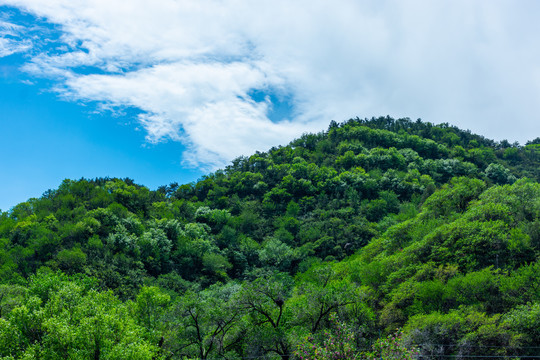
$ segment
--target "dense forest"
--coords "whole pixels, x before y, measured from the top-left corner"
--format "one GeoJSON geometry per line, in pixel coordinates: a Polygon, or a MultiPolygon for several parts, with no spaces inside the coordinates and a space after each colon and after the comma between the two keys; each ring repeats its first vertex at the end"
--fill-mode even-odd
{"type": "Polygon", "coordinates": [[[398,358],[457,359],[502,357],[529,358],[540,355],[540,137],[524,145],[493,141],[449,125],[383,117],[332,122],[326,132],[305,135],[287,145],[234,160],[229,166],[189,184],[170,184],[152,191],[130,179],[102,178],[63,181],[57,188],[0,213],[0,355],[1,359],[360,359],[398,358]]]}

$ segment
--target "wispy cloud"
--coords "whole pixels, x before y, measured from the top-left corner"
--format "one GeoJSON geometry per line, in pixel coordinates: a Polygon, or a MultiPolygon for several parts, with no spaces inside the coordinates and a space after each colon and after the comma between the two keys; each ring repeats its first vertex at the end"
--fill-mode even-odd
{"type": "Polygon", "coordinates": [[[233,63],[184,63],[162,64],[119,75],[101,75],[71,76],[65,81],[64,95],[108,103],[119,106],[135,106],[145,112],[138,117],[147,132],[148,141],[156,142],[167,138],[184,142],[188,149],[184,159],[192,165],[202,165],[219,166],[237,156],[250,153],[257,149],[262,150],[283,141],[284,137],[301,134],[306,126],[288,121],[274,123],[267,119],[268,103],[252,101],[248,94],[251,89],[267,87],[269,83],[264,71],[255,64],[233,63]]]}
{"type": "Polygon", "coordinates": [[[11,55],[15,53],[22,52],[26,51],[31,48],[31,42],[27,39],[21,39],[21,33],[24,33],[24,28],[21,26],[0,19],[0,57],[3,57],[11,55]]]}
{"type": "MultiPolygon", "coordinates": [[[[118,2],[92,0],[3,0],[5,4],[17,7],[60,26],[64,48],[37,53],[25,66],[27,73],[57,79],[56,90],[69,99],[98,102],[106,107],[135,107],[143,111],[138,118],[150,142],[165,140],[181,141],[188,147],[183,159],[191,165],[217,167],[237,156],[286,142],[306,131],[320,130],[332,119],[341,120],[355,116],[385,115],[419,117],[435,122],[448,122],[492,137],[523,141],[540,131],[537,115],[540,111],[540,48],[536,45],[540,24],[535,19],[540,7],[535,1],[524,2],[462,0],[458,1],[319,1],[167,0],[118,2]],[[269,115],[273,105],[268,101],[255,101],[250,95],[254,90],[288,98],[291,108],[287,118],[271,122],[269,115]]],[[[7,39],[9,49],[29,45],[22,40],[7,39]]]]}

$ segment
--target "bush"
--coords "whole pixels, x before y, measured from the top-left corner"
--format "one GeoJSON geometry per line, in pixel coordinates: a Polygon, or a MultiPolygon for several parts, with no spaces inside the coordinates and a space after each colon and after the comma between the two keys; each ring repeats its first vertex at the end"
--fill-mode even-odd
{"type": "Polygon", "coordinates": [[[396,333],[392,334],[385,338],[378,339],[372,346],[372,351],[365,354],[366,359],[373,360],[381,359],[404,360],[409,360],[416,359],[418,352],[416,348],[410,348],[405,347],[402,337],[402,333],[399,329],[396,333]]]}
{"type": "Polygon", "coordinates": [[[337,360],[358,359],[359,357],[355,345],[354,333],[348,325],[338,321],[336,313],[330,314],[330,320],[334,328],[332,331],[324,331],[322,335],[322,342],[316,341],[315,336],[309,334],[298,346],[295,355],[302,360],[337,360]]]}

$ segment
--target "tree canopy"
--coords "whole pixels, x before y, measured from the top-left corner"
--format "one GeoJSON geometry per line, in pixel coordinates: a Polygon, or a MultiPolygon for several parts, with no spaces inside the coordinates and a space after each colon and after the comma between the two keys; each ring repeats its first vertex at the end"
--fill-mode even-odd
{"type": "Polygon", "coordinates": [[[523,145],[493,141],[449,125],[383,117],[331,123],[327,131],[304,135],[289,144],[233,160],[230,165],[189,184],[168,184],[153,191],[128,179],[108,178],[65,180],[56,188],[0,214],[0,357],[7,359],[222,359],[252,358],[270,359],[319,358],[343,358],[377,358],[396,350],[406,358],[416,352],[430,359],[444,359],[449,356],[529,356],[538,354],[540,337],[540,183],[538,138],[523,145]]]}

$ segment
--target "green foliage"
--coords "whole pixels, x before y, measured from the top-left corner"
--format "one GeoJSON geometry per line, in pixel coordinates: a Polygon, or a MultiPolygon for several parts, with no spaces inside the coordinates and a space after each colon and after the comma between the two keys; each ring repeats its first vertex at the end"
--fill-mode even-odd
{"type": "Polygon", "coordinates": [[[162,315],[171,300],[169,295],[165,294],[157,287],[152,286],[152,287],[143,286],[136,298],[135,305],[135,312],[137,320],[146,328],[151,330],[155,330],[162,315]]]}
{"type": "Polygon", "coordinates": [[[371,360],[382,359],[411,360],[415,359],[419,352],[414,348],[407,348],[404,344],[402,338],[402,331],[397,331],[396,333],[388,335],[386,338],[380,338],[372,345],[373,351],[366,354],[366,359],[371,360]]]}
{"type": "Polygon", "coordinates": [[[66,249],[60,251],[57,255],[57,259],[59,268],[69,273],[75,272],[80,272],[83,268],[86,262],[87,258],[86,254],[79,248],[75,248],[70,250],[66,249]]]}
{"type": "Polygon", "coordinates": [[[233,160],[229,166],[188,185],[171,184],[152,191],[127,179],[109,178],[66,180],[57,188],[0,213],[0,356],[13,359],[100,358],[144,359],[219,358],[259,357],[291,359],[294,349],[315,347],[311,358],[340,357],[352,358],[376,340],[376,347],[369,356],[385,356],[393,351],[407,358],[418,343],[424,356],[483,356],[482,349],[494,356],[535,355],[531,347],[538,343],[538,304],[540,300],[540,165],[540,145],[536,139],[522,146],[504,141],[498,143],[445,124],[382,117],[333,122],[326,132],[304,135],[290,144],[233,160]],[[402,326],[404,343],[385,337],[402,326]],[[385,332],[382,340],[377,341],[379,330],[385,332]]]}
{"type": "Polygon", "coordinates": [[[327,360],[350,359],[359,359],[358,351],[355,348],[355,343],[354,334],[351,328],[344,323],[339,322],[334,312],[330,317],[332,325],[332,330],[323,332],[320,337],[320,343],[316,341],[313,335],[307,335],[297,347],[295,354],[300,360],[327,360]]]}
{"type": "Polygon", "coordinates": [[[166,321],[167,329],[171,335],[164,343],[164,349],[179,356],[202,359],[224,357],[234,357],[239,355],[239,343],[245,334],[245,322],[242,318],[242,309],[238,306],[237,299],[240,288],[234,284],[229,284],[224,286],[214,286],[199,292],[188,291],[174,302],[166,314],[166,321]]]}
{"type": "MultiPolygon", "coordinates": [[[[511,184],[516,181],[516,177],[511,174],[510,170],[499,164],[491,163],[485,170],[486,177],[492,181],[497,184],[511,184]]],[[[507,153],[505,151],[505,156],[507,153]]],[[[506,149],[509,150],[511,149],[506,149]]]]}
{"type": "Polygon", "coordinates": [[[348,280],[344,273],[327,264],[322,265],[314,265],[307,271],[298,277],[296,290],[294,298],[291,302],[298,322],[303,323],[309,326],[311,332],[314,333],[320,329],[328,318],[329,314],[338,311],[344,311],[348,307],[350,308],[361,303],[363,295],[360,289],[348,280]]]}
{"type": "Polygon", "coordinates": [[[69,278],[60,274],[42,272],[31,280],[28,296],[19,299],[16,306],[10,309],[5,318],[0,319],[0,355],[21,359],[38,357],[49,359],[69,358],[88,359],[100,358],[119,359],[131,358],[136,359],[152,359],[158,357],[158,347],[149,342],[146,330],[136,324],[127,306],[110,292],[100,292],[91,288],[94,281],[83,277],[69,278]]]}

